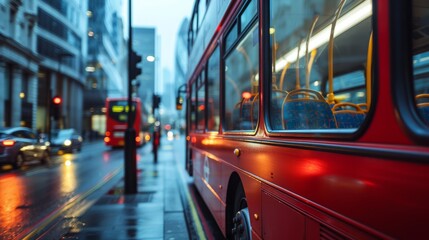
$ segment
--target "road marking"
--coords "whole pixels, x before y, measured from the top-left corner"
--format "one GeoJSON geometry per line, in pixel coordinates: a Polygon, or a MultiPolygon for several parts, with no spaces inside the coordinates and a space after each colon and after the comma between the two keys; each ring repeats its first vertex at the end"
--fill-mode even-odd
{"type": "Polygon", "coordinates": [[[102,181],[97,184],[86,192],[75,196],[69,200],[64,204],[55,210],[44,218],[38,223],[30,228],[28,228],[19,234],[16,239],[34,239],[38,234],[43,234],[42,230],[55,220],[62,214],[74,206],[79,203],[91,194],[102,187],[105,184],[111,180],[120,173],[123,169],[123,167],[120,167],[102,179],[102,181]]]}

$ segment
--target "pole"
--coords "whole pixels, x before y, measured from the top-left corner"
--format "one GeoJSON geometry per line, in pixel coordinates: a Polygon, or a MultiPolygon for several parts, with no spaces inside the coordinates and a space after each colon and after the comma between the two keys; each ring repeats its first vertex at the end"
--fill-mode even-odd
{"type": "Polygon", "coordinates": [[[129,34],[128,47],[128,115],[127,120],[128,124],[125,134],[124,162],[125,174],[125,179],[124,183],[125,187],[125,194],[137,194],[137,177],[136,154],[136,145],[135,141],[136,133],[133,127],[134,118],[132,113],[133,109],[132,102],[132,84],[131,73],[132,69],[131,62],[132,42],[132,38],[131,9],[131,1],[133,0],[128,0],[128,20],[129,26],[128,30],[129,34]]]}
{"type": "Polygon", "coordinates": [[[52,134],[52,121],[51,117],[52,111],[52,106],[51,100],[52,96],[51,81],[50,77],[49,76],[48,83],[48,93],[47,91],[48,97],[47,95],[48,100],[47,104],[48,114],[47,113],[48,119],[48,125],[47,129],[48,133],[48,140],[49,144],[51,144],[52,134]]]}

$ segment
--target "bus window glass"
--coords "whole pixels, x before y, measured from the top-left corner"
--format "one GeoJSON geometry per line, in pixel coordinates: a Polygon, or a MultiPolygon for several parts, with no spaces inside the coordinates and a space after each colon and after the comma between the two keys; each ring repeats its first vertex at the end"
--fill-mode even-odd
{"type": "Polygon", "coordinates": [[[205,130],[205,114],[206,110],[205,99],[205,72],[203,71],[198,79],[198,85],[197,100],[198,98],[197,105],[197,129],[200,130],[205,130]]]}
{"type": "Polygon", "coordinates": [[[418,114],[426,126],[429,126],[429,37],[428,33],[429,15],[429,4],[422,1],[412,0],[413,8],[413,16],[412,20],[413,32],[412,36],[413,42],[413,70],[414,86],[415,100],[418,114]]]}
{"type": "Polygon", "coordinates": [[[208,86],[207,98],[208,124],[208,131],[218,131],[220,119],[219,111],[220,107],[219,99],[220,87],[220,76],[219,69],[220,71],[219,58],[219,47],[217,47],[211,56],[208,62],[207,82],[208,86]]]}
{"type": "Polygon", "coordinates": [[[228,33],[226,37],[225,46],[226,51],[228,51],[233,44],[237,38],[238,34],[237,29],[237,25],[235,22],[233,26],[231,29],[228,33]]]}
{"type": "Polygon", "coordinates": [[[352,0],[348,1],[332,0],[305,0],[297,2],[276,0],[270,0],[270,36],[272,59],[272,84],[270,98],[270,112],[269,116],[271,129],[276,130],[310,130],[333,129],[339,132],[352,132],[361,126],[369,109],[371,97],[368,93],[371,86],[372,68],[372,0],[352,0]]]}
{"type": "MultiPolygon", "coordinates": [[[[125,100],[121,100],[115,101],[113,100],[109,102],[109,105],[108,114],[110,118],[118,122],[122,122],[123,123],[127,122],[128,116],[128,102],[125,100]]],[[[132,102],[132,112],[134,112],[136,103],[134,102],[132,102]]]]}
{"type": "Polygon", "coordinates": [[[192,84],[191,91],[191,102],[190,104],[191,108],[190,113],[190,117],[191,131],[195,131],[196,130],[197,112],[196,113],[197,108],[197,104],[196,99],[197,99],[196,88],[196,81],[192,84]]]}
{"type": "Polygon", "coordinates": [[[251,1],[250,2],[246,8],[240,16],[240,31],[243,31],[257,13],[257,1],[255,0],[251,1]]]}
{"type": "Polygon", "coordinates": [[[188,53],[190,53],[194,42],[194,34],[192,29],[190,29],[190,31],[188,33],[188,53]]]}
{"type": "Polygon", "coordinates": [[[193,15],[192,22],[192,28],[195,33],[198,33],[199,28],[198,23],[198,13],[196,10],[193,15]]]}
{"type": "Polygon", "coordinates": [[[259,105],[258,99],[259,71],[259,64],[258,47],[259,43],[258,38],[258,24],[256,24],[239,43],[231,53],[225,58],[225,130],[254,130],[258,121],[259,105]]]}
{"type": "Polygon", "coordinates": [[[200,26],[201,26],[206,12],[206,2],[205,0],[201,0],[200,2],[199,0],[198,7],[198,16],[199,20],[198,21],[200,26]]]}

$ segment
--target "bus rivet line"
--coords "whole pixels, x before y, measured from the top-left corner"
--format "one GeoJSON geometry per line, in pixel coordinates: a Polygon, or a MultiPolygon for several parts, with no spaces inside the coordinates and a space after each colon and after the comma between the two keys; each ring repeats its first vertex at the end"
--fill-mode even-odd
{"type": "Polygon", "coordinates": [[[234,150],[234,155],[237,157],[239,157],[241,153],[241,151],[237,148],[235,149],[234,150]]]}
{"type": "Polygon", "coordinates": [[[259,219],[259,215],[255,213],[254,216],[255,220],[258,220],[259,219]]]}

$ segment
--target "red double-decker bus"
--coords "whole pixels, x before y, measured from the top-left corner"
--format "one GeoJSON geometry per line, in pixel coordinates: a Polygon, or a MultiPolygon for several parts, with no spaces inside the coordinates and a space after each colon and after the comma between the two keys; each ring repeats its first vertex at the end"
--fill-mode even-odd
{"type": "MultiPolygon", "coordinates": [[[[106,131],[104,141],[107,146],[118,147],[122,147],[125,143],[124,139],[128,121],[128,98],[106,98],[106,131]]],[[[135,140],[137,146],[141,146],[144,142],[142,127],[142,115],[141,102],[139,98],[132,98],[132,115],[134,119],[133,127],[136,132],[136,136],[135,140]]]]}
{"type": "Polygon", "coordinates": [[[425,239],[429,236],[426,228],[429,222],[429,38],[428,30],[429,3],[422,0],[397,1],[381,0],[302,0],[298,1],[272,0],[206,1],[196,0],[189,30],[189,61],[187,91],[188,140],[187,145],[187,167],[194,180],[195,185],[225,236],[230,239],[425,239]],[[192,99],[206,102],[206,107],[196,106],[192,99]],[[209,100],[213,108],[207,106],[209,100]]]}

